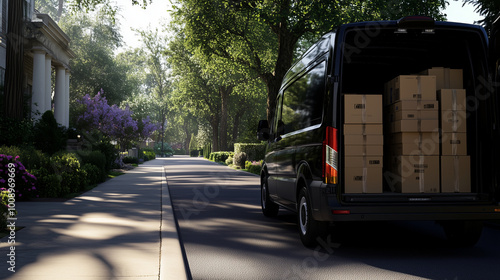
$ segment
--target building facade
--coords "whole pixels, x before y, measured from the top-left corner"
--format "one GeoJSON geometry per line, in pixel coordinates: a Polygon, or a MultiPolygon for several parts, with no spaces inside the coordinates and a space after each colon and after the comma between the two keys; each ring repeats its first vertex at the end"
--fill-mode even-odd
{"type": "MultiPolygon", "coordinates": [[[[24,82],[25,94],[29,101],[32,118],[37,119],[47,110],[53,110],[57,122],[65,127],[69,127],[69,106],[70,60],[75,56],[70,47],[70,39],[59,27],[49,15],[38,13],[35,9],[34,4],[34,0],[20,0],[25,2],[24,7],[25,34],[24,57],[24,82]]],[[[6,44],[7,36],[8,0],[0,0],[1,13],[0,40],[0,85],[3,92],[6,63],[6,44]]],[[[9,0],[12,1],[21,1],[19,0],[9,0]]]]}

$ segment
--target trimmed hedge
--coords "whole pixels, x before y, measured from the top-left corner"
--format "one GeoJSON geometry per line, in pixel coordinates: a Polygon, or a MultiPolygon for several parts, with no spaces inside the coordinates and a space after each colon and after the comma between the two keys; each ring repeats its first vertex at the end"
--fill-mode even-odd
{"type": "Polygon", "coordinates": [[[250,161],[258,161],[264,159],[266,146],[265,144],[257,143],[235,143],[234,146],[234,153],[237,154],[243,152],[247,154],[247,160],[250,161]]]}
{"type": "Polygon", "coordinates": [[[223,151],[219,152],[214,152],[210,154],[210,160],[216,162],[220,162],[225,163],[225,162],[229,156],[234,157],[234,152],[230,151],[223,151]]]}

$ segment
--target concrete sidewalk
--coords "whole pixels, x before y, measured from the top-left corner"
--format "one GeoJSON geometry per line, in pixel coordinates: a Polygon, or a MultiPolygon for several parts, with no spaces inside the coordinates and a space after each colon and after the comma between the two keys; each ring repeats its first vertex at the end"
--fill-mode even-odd
{"type": "Polygon", "coordinates": [[[51,279],[189,279],[189,273],[184,261],[164,171],[164,159],[157,159],[148,162],[120,176],[101,184],[91,191],[65,202],[20,202],[15,205],[19,215],[15,225],[26,227],[15,233],[15,244],[8,244],[8,237],[0,239],[0,279],[51,279]],[[12,245],[15,245],[15,272],[8,271],[12,264],[8,263],[12,245]]]}

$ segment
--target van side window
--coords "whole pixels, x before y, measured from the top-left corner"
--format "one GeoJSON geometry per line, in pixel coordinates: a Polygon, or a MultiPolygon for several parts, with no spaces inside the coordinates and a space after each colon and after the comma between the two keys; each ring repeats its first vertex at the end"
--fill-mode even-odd
{"type": "Polygon", "coordinates": [[[282,135],[283,135],[283,127],[282,122],[280,116],[281,116],[282,102],[282,96],[280,93],[277,98],[277,100],[276,105],[277,103],[276,109],[274,113],[272,132],[273,137],[276,138],[282,135]]]}
{"type": "Polygon", "coordinates": [[[284,93],[281,118],[281,123],[284,124],[284,129],[283,134],[289,133],[298,130],[321,123],[322,119],[323,107],[325,88],[325,77],[326,61],[323,61],[288,87],[284,93]]]}

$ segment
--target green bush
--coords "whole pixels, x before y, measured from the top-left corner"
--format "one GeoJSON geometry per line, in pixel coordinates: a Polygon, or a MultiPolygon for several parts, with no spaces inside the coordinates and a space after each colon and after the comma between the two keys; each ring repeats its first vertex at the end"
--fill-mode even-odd
{"type": "Polygon", "coordinates": [[[265,144],[255,143],[235,143],[234,146],[234,153],[236,154],[241,152],[245,152],[247,155],[247,160],[252,161],[258,161],[264,159],[266,146],[265,144]]]}
{"type": "Polygon", "coordinates": [[[106,174],[109,170],[111,170],[112,165],[118,157],[118,150],[108,141],[102,141],[98,143],[97,143],[92,146],[92,150],[96,150],[101,152],[105,157],[106,158],[105,165],[105,170],[106,174]]]}
{"type": "Polygon", "coordinates": [[[54,172],[53,173],[61,177],[61,188],[60,197],[70,193],[78,192],[84,189],[87,184],[86,176],[86,172],[81,169],[79,161],[76,154],[67,152],[58,152],[50,158],[52,168],[54,172]]]}
{"type": "Polygon", "coordinates": [[[218,162],[225,163],[225,162],[229,156],[235,157],[234,156],[234,152],[226,151],[223,151],[219,152],[214,152],[210,154],[210,160],[215,161],[213,162],[218,162]]]}
{"type": "Polygon", "coordinates": [[[123,159],[123,163],[128,164],[139,164],[139,159],[135,157],[127,156],[126,155],[123,159]]]}
{"type": "Polygon", "coordinates": [[[14,145],[31,145],[33,141],[33,124],[31,120],[27,119],[20,121],[16,119],[9,118],[3,117],[3,114],[0,114],[0,145],[5,145],[9,146],[14,145]]]}
{"type": "Polygon", "coordinates": [[[235,166],[239,168],[245,168],[245,163],[247,159],[247,154],[244,152],[238,152],[240,153],[236,153],[234,157],[234,161],[233,161],[235,166]]]}
{"type": "Polygon", "coordinates": [[[191,150],[190,153],[190,157],[198,157],[199,155],[199,150],[191,150]]]}
{"type": "Polygon", "coordinates": [[[7,220],[9,217],[13,218],[16,216],[17,212],[18,211],[14,210],[9,211],[8,203],[9,197],[9,191],[5,188],[0,188],[0,231],[6,229],[7,225],[7,220]]]}
{"type": "Polygon", "coordinates": [[[90,164],[94,166],[98,169],[99,173],[98,176],[98,180],[94,182],[96,183],[101,182],[105,180],[107,176],[106,163],[106,157],[102,152],[98,151],[82,151],[78,152],[79,157],[80,155],[81,161],[81,165],[90,164]]]}
{"type": "Polygon", "coordinates": [[[246,161],[245,164],[245,168],[248,172],[259,175],[262,167],[262,163],[261,161],[257,162],[256,161],[250,162],[251,161],[246,161]]]}
{"type": "Polygon", "coordinates": [[[144,157],[145,162],[147,156],[147,160],[152,160],[156,158],[156,155],[153,149],[149,148],[144,148],[143,150],[142,148],[142,153],[144,157]]]}
{"type": "Polygon", "coordinates": [[[226,165],[232,165],[233,164],[233,160],[234,160],[232,156],[229,156],[226,160],[226,162],[225,160],[226,165]]]}
{"type": "Polygon", "coordinates": [[[210,158],[211,150],[211,146],[212,145],[208,144],[204,146],[203,150],[203,154],[204,158],[208,159],[210,158]]]}
{"type": "Polygon", "coordinates": [[[34,138],[34,147],[40,150],[51,155],[61,150],[65,149],[67,140],[67,136],[66,129],[62,126],[58,124],[56,120],[52,111],[46,111],[42,116],[42,117],[34,126],[33,132],[34,138]]]}
{"type": "Polygon", "coordinates": [[[38,188],[42,197],[60,197],[62,193],[61,186],[61,177],[56,174],[49,174],[46,168],[36,169],[34,174],[38,178],[37,182],[38,188]]]}
{"type": "Polygon", "coordinates": [[[82,167],[82,168],[86,173],[87,177],[87,181],[89,185],[96,184],[102,182],[102,174],[100,168],[90,163],[85,163],[82,167]]]}

